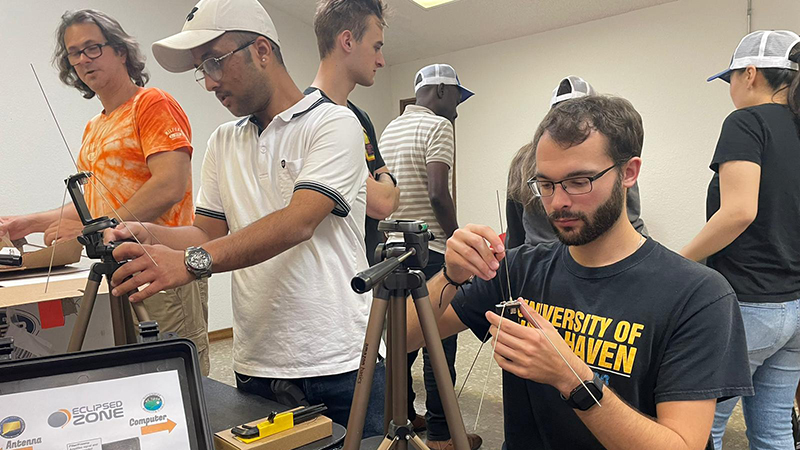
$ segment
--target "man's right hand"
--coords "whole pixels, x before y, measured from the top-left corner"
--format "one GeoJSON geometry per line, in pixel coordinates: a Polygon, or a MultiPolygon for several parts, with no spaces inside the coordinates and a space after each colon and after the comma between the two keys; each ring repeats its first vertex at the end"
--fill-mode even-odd
{"type": "Polygon", "coordinates": [[[502,241],[498,235],[488,226],[470,224],[456,230],[447,242],[445,257],[445,262],[447,269],[447,275],[454,281],[460,283],[466,281],[472,274],[488,281],[496,276],[496,272],[500,266],[499,262],[505,257],[505,249],[502,241]]]}
{"type": "Polygon", "coordinates": [[[13,241],[25,237],[34,232],[35,232],[33,220],[28,215],[24,215],[20,216],[12,216],[0,217],[0,236],[8,235],[9,239],[13,241]]]}
{"type": "Polygon", "coordinates": [[[121,224],[112,229],[106,229],[104,232],[104,243],[107,243],[115,241],[134,240],[134,236],[142,245],[153,245],[151,234],[145,229],[144,225],[137,222],[126,222],[126,224],[121,224]]]}

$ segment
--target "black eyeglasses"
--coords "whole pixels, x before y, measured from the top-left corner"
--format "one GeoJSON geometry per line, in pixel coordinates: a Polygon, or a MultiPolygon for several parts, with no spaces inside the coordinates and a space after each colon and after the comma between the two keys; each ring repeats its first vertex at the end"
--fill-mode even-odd
{"type": "Polygon", "coordinates": [[[542,181],[534,177],[528,180],[527,183],[535,196],[540,197],[549,197],[554,195],[556,186],[560,184],[566,193],[570,195],[581,195],[591,193],[593,186],[593,182],[601,177],[612,169],[621,164],[615,164],[610,167],[602,171],[591,177],[574,177],[558,181],[542,181]]]}
{"type": "Polygon", "coordinates": [[[78,64],[81,58],[81,55],[85,55],[91,60],[99,58],[103,53],[102,47],[110,45],[106,42],[101,44],[94,44],[86,47],[81,50],[75,52],[71,52],[67,54],[67,59],[71,66],[74,66],[78,64]]]}
{"type": "Polygon", "coordinates": [[[226,58],[241,50],[242,50],[253,44],[257,40],[253,40],[219,57],[214,57],[206,59],[199,65],[195,71],[195,78],[197,82],[201,87],[205,88],[204,80],[206,75],[207,76],[216,82],[220,81],[222,77],[222,69],[221,62],[226,58]]]}

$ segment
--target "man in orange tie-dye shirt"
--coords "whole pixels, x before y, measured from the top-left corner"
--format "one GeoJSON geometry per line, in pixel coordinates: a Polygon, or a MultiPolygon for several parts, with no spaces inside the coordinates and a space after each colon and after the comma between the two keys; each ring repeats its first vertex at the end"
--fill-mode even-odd
{"type": "MultiPolygon", "coordinates": [[[[116,20],[99,11],[81,10],[64,14],[60,23],[54,61],[63,82],[78,89],[86,99],[97,96],[103,106],[103,111],[89,121],[85,129],[78,161],[79,170],[93,172],[97,182],[85,185],[86,202],[93,216],[120,217],[124,220],[140,220],[170,226],[192,225],[194,219],[191,176],[191,131],[188,119],[176,100],[167,93],[156,88],[143,88],[149,77],[144,71],[144,58],[135,40],[125,32],[116,20]]],[[[203,374],[209,371],[207,325],[207,281],[199,280],[185,286],[163,292],[147,300],[145,306],[153,319],[158,321],[162,331],[173,331],[194,341],[198,349],[203,374]]],[[[45,232],[45,243],[73,238],[81,234],[82,226],[74,206],[70,204],[61,209],[20,216],[0,218],[0,236],[7,234],[14,240],[36,232],[45,232]]]]}

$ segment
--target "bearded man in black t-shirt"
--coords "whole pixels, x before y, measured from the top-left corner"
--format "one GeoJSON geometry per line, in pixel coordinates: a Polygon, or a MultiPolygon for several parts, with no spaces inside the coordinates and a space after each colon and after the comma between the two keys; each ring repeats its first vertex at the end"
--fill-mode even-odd
{"type": "MultiPolygon", "coordinates": [[[[469,328],[483,340],[489,331],[496,341],[495,359],[503,370],[505,438],[508,450],[539,449],[701,449],[707,447],[717,399],[752,394],[742,322],[733,290],[721,274],[682,257],[635,231],[626,215],[625,195],[640,173],[643,132],[641,117],[626,99],[590,96],[566,101],[550,111],[535,134],[537,176],[529,182],[536,195],[540,196],[559,242],[532,247],[524,245],[506,253],[498,235],[488,227],[471,224],[457,231],[447,243],[445,272],[427,283],[443,338],[469,328]],[[495,305],[511,297],[520,299],[528,315],[542,327],[538,329],[524,320],[511,321],[495,315],[495,305]],[[458,289],[474,276],[478,279],[458,289]]],[[[409,311],[409,351],[423,345],[418,320],[412,307],[409,311]]]]}

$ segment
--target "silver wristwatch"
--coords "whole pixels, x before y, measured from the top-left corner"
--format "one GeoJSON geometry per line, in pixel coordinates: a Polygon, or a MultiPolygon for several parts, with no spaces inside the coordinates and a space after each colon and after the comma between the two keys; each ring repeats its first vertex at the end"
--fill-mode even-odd
{"type": "Polygon", "coordinates": [[[185,259],[184,261],[188,271],[198,279],[207,278],[211,276],[212,272],[212,257],[207,251],[200,247],[188,247],[185,251],[185,259]]]}

